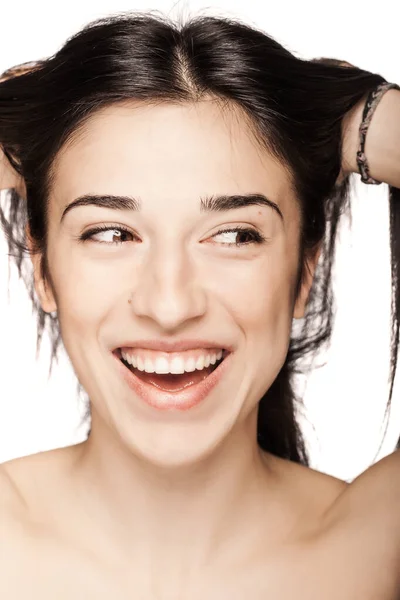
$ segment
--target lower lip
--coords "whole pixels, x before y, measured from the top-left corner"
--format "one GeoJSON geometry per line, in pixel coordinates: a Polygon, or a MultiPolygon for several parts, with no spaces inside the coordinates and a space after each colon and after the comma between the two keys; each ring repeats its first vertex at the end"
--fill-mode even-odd
{"type": "Polygon", "coordinates": [[[170,410],[186,411],[200,404],[216,386],[224,375],[229,365],[229,360],[232,353],[229,353],[215,370],[203,380],[199,383],[188,386],[180,391],[170,392],[161,390],[152,385],[145,382],[140,379],[122,363],[119,357],[113,351],[113,355],[118,364],[118,368],[123,378],[130,388],[148,405],[159,410],[170,410]]]}

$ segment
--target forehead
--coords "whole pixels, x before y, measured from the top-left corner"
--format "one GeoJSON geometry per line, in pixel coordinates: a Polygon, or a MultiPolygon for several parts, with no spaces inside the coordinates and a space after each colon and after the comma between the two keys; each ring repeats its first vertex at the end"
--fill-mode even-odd
{"type": "Polygon", "coordinates": [[[132,104],[116,104],[100,110],[90,117],[58,154],[54,167],[53,189],[59,190],[66,199],[88,192],[130,193],[145,198],[154,194],[170,198],[182,194],[188,199],[189,193],[197,198],[200,193],[236,193],[261,191],[268,194],[279,203],[292,194],[291,179],[286,169],[269,153],[258,144],[243,114],[231,107],[227,108],[214,101],[203,101],[190,104],[161,103],[156,105],[132,104]]]}

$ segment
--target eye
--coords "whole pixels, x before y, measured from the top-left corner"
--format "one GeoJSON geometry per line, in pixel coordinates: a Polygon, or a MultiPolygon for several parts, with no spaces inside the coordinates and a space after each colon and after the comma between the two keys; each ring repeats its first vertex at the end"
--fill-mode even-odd
{"type": "MultiPolygon", "coordinates": [[[[90,229],[85,232],[78,238],[81,243],[87,240],[92,240],[96,242],[101,243],[112,245],[119,244],[129,240],[123,239],[129,236],[134,239],[135,235],[127,229],[120,226],[105,225],[103,226],[98,226],[94,228],[90,229]],[[116,236],[116,241],[113,240],[109,241],[94,239],[94,235],[95,236],[99,237],[100,234],[105,234],[106,233],[112,233],[108,237],[116,236]]],[[[103,235],[103,238],[107,236],[103,235]]]]}
{"type": "MultiPolygon", "coordinates": [[[[109,225],[102,225],[88,230],[78,237],[79,242],[84,242],[88,240],[109,245],[121,244],[127,241],[126,236],[130,237],[132,241],[136,236],[124,227],[109,225]],[[117,235],[117,239],[108,241],[96,239],[95,238],[102,234],[111,233],[113,235],[117,235]]],[[[246,245],[258,244],[260,245],[268,241],[260,232],[253,228],[238,226],[235,227],[218,230],[212,237],[223,236],[228,239],[228,234],[235,234],[237,241],[229,242],[222,242],[222,245],[233,247],[240,247],[246,245]]]]}
{"type": "Polygon", "coordinates": [[[260,232],[255,229],[246,227],[237,226],[233,228],[221,229],[213,236],[213,238],[225,235],[225,239],[229,237],[227,234],[235,234],[237,241],[223,243],[223,245],[230,246],[240,247],[246,245],[257,244],[261,244],[267,242],[267,238],[263,236],[260,232]]]}

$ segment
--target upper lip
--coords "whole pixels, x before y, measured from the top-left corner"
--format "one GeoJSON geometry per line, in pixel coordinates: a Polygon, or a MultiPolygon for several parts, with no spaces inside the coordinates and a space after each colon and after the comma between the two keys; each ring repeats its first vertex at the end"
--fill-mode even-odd
{"type": "Polygon", "coordinates": [[[118,348],[137,348],[153,350],[164,352],[176,352],[194,349],[205,348],[213,348],[226,350],[231,353],[232,347],[231,345],[203,339],[183,339],[174,341],[164,340],[141,340],[129,341],[127,340],[120,344],[118,348]]]}

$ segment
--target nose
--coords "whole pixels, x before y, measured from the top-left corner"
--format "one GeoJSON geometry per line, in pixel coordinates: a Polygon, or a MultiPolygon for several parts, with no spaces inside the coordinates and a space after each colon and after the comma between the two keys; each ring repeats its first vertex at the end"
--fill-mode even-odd
{"type": "Polygon", "coordinates": [[[154,256],[143,264],[139,273],[135,273],[135,281],[131,296],[131,307],[136,317],[148,317],[158,324],[163,330],[170,332],[180,329],[184,323],[204,315],[206,309],[207,299],[205,291],[201,284],[197,269],[183,251],[175,248],[175,252],[171,251],[164,251],[154,256]]]}

